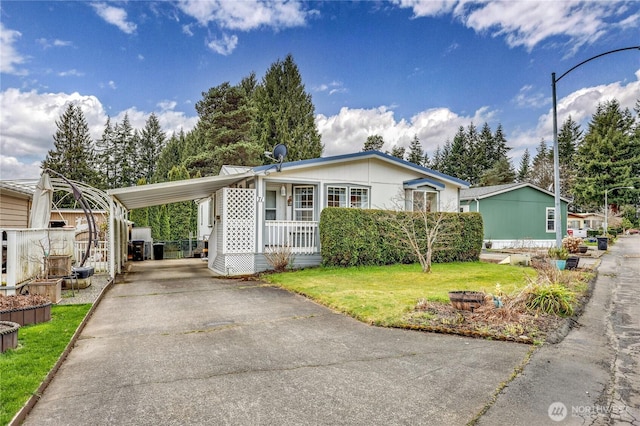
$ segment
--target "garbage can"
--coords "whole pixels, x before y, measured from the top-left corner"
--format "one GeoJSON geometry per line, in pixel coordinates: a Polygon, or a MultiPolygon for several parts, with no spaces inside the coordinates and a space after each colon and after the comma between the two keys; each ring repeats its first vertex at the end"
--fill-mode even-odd
{"type": "Polygon", "coordinates": [[[606,237],[597,237],[597,246],[598,250],[606,251],[608,246],[608,238],[606,237]]]}
{"type": "Polygon", "coordinates": [[[136,261],[143,261],[144,259],[144,241],[137,240],[132,242],[133,252],[133,260],[136,261]]]}
{"type": "Polygon", "coordinates": [[[163,260],[164,254],[164,244],[162,243],[154,243],[153,246],[153,251],[154,259],[157,260],[163,260]]]}

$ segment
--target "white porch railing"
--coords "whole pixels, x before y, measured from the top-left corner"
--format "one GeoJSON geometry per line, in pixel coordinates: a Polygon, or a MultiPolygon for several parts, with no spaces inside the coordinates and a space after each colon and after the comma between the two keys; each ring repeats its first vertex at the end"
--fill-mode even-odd
{"type": "Polygon", "coordinates": [[[319,252],[318,235],[318,221],[270,221],[265,221],[264,247],[290,246],[292,254],[311,254],[319,252]]]}
{"type": "MultiPolygon", "coordinates": [[[[109,245],[108,241],[97,241],[92,243],[90,253],[84,265],[86,267],[93,267],[95,273],[102,272],[108,272],[108,266],[109,262],[108,251],[109,245]]],[[[75,241],[74,246],[74,257],[77,263],[79,264],[83,257],[88,245],[88,241],[75,241]]]]}
{"type": "Polygon", "coordinates": [[[7,235],[6,246],[6,278],[3,283],[7,287],[13,287],[37,276],[43,270],[45,251],[52,255],[73,255],[73,251],[75,236],[75,229],[57,229],[4,229],[7,235]]]}

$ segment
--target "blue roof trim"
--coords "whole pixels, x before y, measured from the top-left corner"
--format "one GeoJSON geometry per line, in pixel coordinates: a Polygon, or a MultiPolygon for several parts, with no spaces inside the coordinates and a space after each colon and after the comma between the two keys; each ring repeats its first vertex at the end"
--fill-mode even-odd
{"type": "Polygon", "coordinates": [[[403,182],[403,186],[414,189],[420,186],[428,185],[433,187],[437,189],[444,189],[445,185],[430,179],[426,178],[419,179],[415,179],[403,182]]]}
{"type": "MultiPolygon", "coordinates": [[[[467,187],[472,185],[468,182],[457,178],[407,161],[379,151],[365,151],[328,157],[323,157],[282,163],[282,169],[286,168],[304,166],[336,161],[342,161],[346,160],[370,157],[379,157],[396,163],[408,168],[414,169],[419,172],[427,174],[467,187]]],[[[256,166],[252,170],[257,173],[275,168],[275,164],[270,165],[256,166]]]]}

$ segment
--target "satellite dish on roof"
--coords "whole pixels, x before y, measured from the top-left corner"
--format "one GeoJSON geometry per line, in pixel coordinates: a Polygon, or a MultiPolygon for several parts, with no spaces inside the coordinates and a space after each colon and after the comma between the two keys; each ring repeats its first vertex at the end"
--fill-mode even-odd
{"type": "Polygon", "coordinates": [[[283,161],[287,154],[287,147],[283,144],[277,144],[274,148],[272,153],[265,152],[265,156],[273,160],[278,162],[277,167],[277,171],[280,172],[283,161]]]}

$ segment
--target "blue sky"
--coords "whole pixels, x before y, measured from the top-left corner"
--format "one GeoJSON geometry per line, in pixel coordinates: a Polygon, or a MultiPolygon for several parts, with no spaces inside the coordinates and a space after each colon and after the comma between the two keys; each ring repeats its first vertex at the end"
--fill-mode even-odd
{"type": "MultiPolygon", "coordinates": [[[[408,144],[416,134],[429,154],[454,136],[459,126],[488,122],[494,131],[502,123],[515,166],[526,147],[533,153],[542,138],[551,144],[551,71],[559,75],[585,59],[607,51],[640,44],[640,1],[517,1],[501,2],[396,0],[388,2],[300,2],[179,0],[173,1],[86,2],[82,1],[3,1],[0,6],[0,179],[38,178],[39,165],[53,145],[55,123],[69,101],[81,104],[95,140],[101,135],[107,117],[119,122],[127,112],[134,127],[142,128],[147,117],[154,111],[167,133],[194,127],[197,117],[194,106],[206,90],[227,81],[234,84],[253,71],[260,79],[272,63],[292,53],[316,108],[316,120],[327,155],[360,151],[367,135],[381,134],[386,142],[385,149],[408,144]]],[[[640,51],[625,51],[597,59],[571,72],[558,83],[558,108],[560,124],[569,114],[585,128],[598,103],[613,98],[631,110],[640,96],[640,51]]]]}

